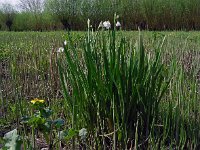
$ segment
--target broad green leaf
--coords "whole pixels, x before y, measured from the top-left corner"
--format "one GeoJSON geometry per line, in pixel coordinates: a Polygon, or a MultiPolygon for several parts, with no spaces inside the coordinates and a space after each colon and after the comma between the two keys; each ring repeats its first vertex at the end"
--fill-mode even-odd
{"type": "Polygon", "coordinates": [[[17,133],[17,129],[15,129],[5,134],[4,138],[6,141],[5,147],[9,149],[7,150],[21,150],[21,148],[22,142],[20,137],[17,133]]]}

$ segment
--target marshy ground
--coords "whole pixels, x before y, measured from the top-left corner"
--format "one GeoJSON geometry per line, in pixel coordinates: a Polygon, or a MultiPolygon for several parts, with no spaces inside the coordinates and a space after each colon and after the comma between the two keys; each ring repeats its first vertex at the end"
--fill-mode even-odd
{"type": "MultiPolygon", "coordinates": [[[[58,61],[67,68],[70,65],[65,63],[66,57],[64,52],[58,52],[59,47],[64,47],[63,41],[67,40],[67,45],[70,43],[66,32],[0,32],[0,114],[0,143],[3,142],[3,138],[4,134],[16,128],[21,129],[23,126],[20,119],[25,115],[30,114],[30,101],[35,98],[40,98],[45,99],[46,103],[53,111],[52,118],[62,118],[65,122],[64,128],[71,128],[72,120],[69,104],[66,104],[63,94],[62,84],[60,81],[60,73],[58,67],[58,61]]],[[[199,32],[158,32],[142,31],[143,41],[145,52],[147,58],[153,59],[155,54],[155,49],[161,49],[161,62],[166,70],[166,78],[171,77],[169,85],[159,104],[156,116],[152,121],[154,127],[149,135],[145,136],[143,129],[134,124],[133,132],[139,130],[137,134],[130,135],[135,143],[128,142],[129,148],[135,144],[141,148],[188,148],[197,149],[200,145],[200,104],[199,100],[200,84],[200,37],[199,32]]],[[[116,46],[120,46],[121,37],[125,37],[124,42],[125,50],[133,48],[138,38],[138,31],[133,31],[129,32],[117,31],[115,37],[116,46]]],[[[82,128],[86,125],[90,130],[92,119],[97,126],[93,126],[102,134],[102,132],[112,132],[114,129],[108,125],[114,126],[112,120],[110,124],[109,118],[105,118],[105,123],[108,126],[104,130],[99,127],[92,113],[93,109],[87,108],[88,114],[81,127],[81,121],[77,121],[77,128],[82,128]],[[90,124],[85,123],[89,119],[90,124]]],[[[71,32],[71,40],[73,43],[73,48],[69,46],[69,50],[77,50],[79,59],[84,63],[82,52],[78,52],[84,49],[84,39],[87,33],[83,32],[71,32]]],[[[94,141],[95,138],[103,139],[93,134],[98,134],[98,132],[93,131],[89,131],[87,143],[91,149],[101,143],[101,141],[94,141]]],[[[98,39],[91,46],[94,50],[102,47],[103,42],[98,39]]],[[[73,95],[71,89],[72,86],[67,79],[65,85],[68,86],[69,95],[73,95]]],[[[112,145],[110,141],[114,137],[108,137],[107,148],[112,145]]],[[[118,133],[118,141],[120,141],[120,136],[128,136],[123,133],[118,133]]],[[[140,125],[147,125],[141,120],[136,118],[137,125],[139,120],[141,121],[140,125]]],[[[105,31],[105,37],[109,39],[109,34],[105,31]]],[[[125,146],[119,142],[118,148],[125,146]]],[[[115,122],[122,122],[116,111],[119,120],[115,122]]],[[[108,40],[104,46],[111,44],[108,40]]],[[[109,117],[109,115],[105,112],[105,117],[109,117]]],[[[96,106],[95,102],[90,106],[96,106]]],[[[93,94],[92,98],[96,99],[93,94]]],[[[100,118],[101,122],[104,119],[100,118]]]]}

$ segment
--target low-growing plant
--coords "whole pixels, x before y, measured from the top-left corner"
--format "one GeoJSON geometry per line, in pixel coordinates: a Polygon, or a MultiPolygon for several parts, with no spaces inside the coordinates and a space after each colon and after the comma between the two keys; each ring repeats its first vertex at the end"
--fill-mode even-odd
{"type": "Polygon", "coordinates": [[[84,128],[80,130],[76,130],[71,128],[66,129],[65,127],[64,129],[65,122],[64,120],[60,118],[56,119],[52,119],[52,115],[53,111],[48,107],[46,107],[45,101],[40,99],[35,98],[37,99],[31,100],[31,114],[28,116],[24,116],[21,118],[21,122],[23,126],[21,130],[25,132],[19,134],[17,130],[18,129],[15,129],[5,134],[4,138],[5,142],[6,143],[4,147],[10,149],[16,150],[20,150],[22,147],[26,149],[36,149],[40,148],[40,143],[39,145],[37,141],[36,143],[36,138],[38,138],[41,142],[45,143],[45,145],[48,149],[52,149],[56,148],[58,149],[62,148],[61,142],[65,143],[70,141],[72,138],[77,137],[77,139],[81,139],[79,141],[84,144],[84,142],[86,139],[87,134],[87,130],[84,128]],[[29,133],[28,129],[30,129],[29,133]]]}

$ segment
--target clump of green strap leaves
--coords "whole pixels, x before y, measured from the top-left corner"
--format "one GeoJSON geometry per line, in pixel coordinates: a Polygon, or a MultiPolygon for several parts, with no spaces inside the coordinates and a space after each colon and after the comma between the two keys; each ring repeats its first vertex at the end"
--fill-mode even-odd
{"type": "Polygon", "coordinates": [[[65,48],[65,60],[59,61],[60,78],[62,82],[63,92],[72,117],[72,128],[80,128],[80,126],[86,127],[91,135],[95,135],[95,142],[94,146],[99,147],[105,147],[112,143],[112,147],[115,149],[117,145],[124,149],[129,139],[133,140],[136,147],[138,143],[144,141],[148,138],[155,123],[158,119],[159,115],[159,104],[168,86],[169,80],[167,77],[167,69],[161,62],[161,52],[162,42],[160,45],[151,55],[144,49],[142,38],[140,32],[136,45],[133,45],[132,42],[125,38],[120,36],[116,30],[103,31],[93,32],[90,28],[90,24],[88,24],[88,32],[85,38],[82,42],[82,46],[78,49],[71,39],[70,34],[68,34],[68,44],[65,48]]]}

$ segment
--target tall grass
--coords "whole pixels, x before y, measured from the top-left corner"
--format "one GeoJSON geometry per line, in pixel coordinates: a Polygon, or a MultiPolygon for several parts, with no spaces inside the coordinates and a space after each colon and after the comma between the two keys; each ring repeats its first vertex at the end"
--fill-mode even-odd
{"type": "Polygon", "coordinates": [[[119,148],[151,148],[169,147],[184,148],[190,146],[194,148],[198,143],[198,127],[192,126],[195,124],[197,125],[199,121],[191,119],[191,125],[187,126],[189,118],[196,118],[194,113],[188,118],[184,116],[196,110],[196,108],[190,104],[195,103],[196,107],[198,105],[197,98],[197,88],[195,78],[190,78],[184,87],[185,77],[182,67],[176,63],[182,60],[177,60],[176,57],[172,57],[169,63],[164,65],[165,57],[165,52],[161,51],[165,42],[165,38],[156,44],[155,42],[152,51],[145,51],[140,35],[135,47],[131,41],[123,37],[117,38],[115,31],[101,32],[93,32],[88,29],[88,34],[82,42],[82,46],[77,49],[71,40],[70,35],[68,36],[69,44],[65,49],[65,62],[60,62],[60,74],[64,95],[72,117],[72,128],[86,127],[89,131],[91,136],[95,134],[95,141],[93,146],[97,148],[99,147],[103,148],[110,147],[114,149],[119,148]],[[192,97],[184,93],[189,87],[192,97]],[[190,98],[190,103],[185,99],[190,98]],[[169,95],[164,93],[168,91],[169,95]]]}

